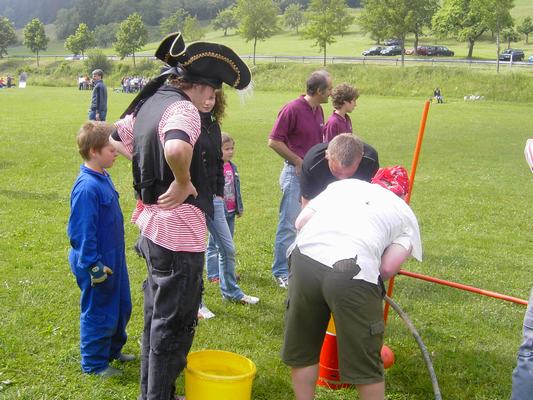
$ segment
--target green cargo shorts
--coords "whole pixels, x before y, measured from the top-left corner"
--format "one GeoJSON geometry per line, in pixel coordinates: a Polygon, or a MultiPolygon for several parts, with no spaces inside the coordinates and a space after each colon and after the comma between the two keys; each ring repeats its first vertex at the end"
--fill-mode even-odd
{"type": "Polygon", "coordinates": [[[380,355],[384,330],[382,292],[380,286],[358,279],[352,279],[360,270],[355,260],[345,260],[335,264],[334,269],[326,266],[302,254],[296,246],[290,257],[289,286],[285,319],[285,337],[281,355],[284,363],[292,367],[306,367],[319,362],[321,348],[331,312],[334,316],[336,328],[340,377],[343,383],[358,384],[371,384],[383,381],[383,365],[380,355]]]}

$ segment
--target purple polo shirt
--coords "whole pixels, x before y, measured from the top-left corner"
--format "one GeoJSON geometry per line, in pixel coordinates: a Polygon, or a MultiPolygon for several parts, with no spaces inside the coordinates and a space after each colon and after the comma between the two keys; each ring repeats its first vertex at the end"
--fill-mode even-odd
{"type": "Polygon", "coordinates": [[[279,113],[275,123],[269,136],[269,139],[285,143],[290,150],[303,159],[308,150],[314,145],[322,142],[324,121],[324,116],[322,108],[320,105],[313,110],[303,95],[284,106],[279,113]]]}
{"type": "Polygon", "coordinates": [[[329,118],[327,122],[324,127],[324,136],[323,141],[328,142],[336,136],[342,133],[352,133],[352,127],[351,120],[348,114],[345,114],[345,118],[334,112],[329,118]]]}

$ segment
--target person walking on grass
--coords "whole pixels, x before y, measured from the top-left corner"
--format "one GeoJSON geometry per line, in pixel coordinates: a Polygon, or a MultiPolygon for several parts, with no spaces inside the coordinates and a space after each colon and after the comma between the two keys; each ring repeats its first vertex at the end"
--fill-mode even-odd
{"type": "Polygon", "coordinates": [[[104,121],[106,120],[107,110],[107,89],[103,81],[103,72],[101,69],[97,69],[92,72],[93,84],[94,85],[91,98],[91,102],[89,112],[89,120],[104,121]]]}
{"type": "Polygon", "coordinates": [[[359,97],[359,93],[357,89],[345,83],[344,83],[337,86],[333,89],[331,97],[333,106],[335,109],[333,113],[325,124],[323,142],[328,142],[340,133],[353,133],[352,123],[349,115],[348,114],[352,112],[356,106],[356,102],[359,97]]]}
{"type": "Polygon", "coordinates": [[[299,179],[303,159],[309,149],[316,144],[322,142],[323,137],[324,115],[321,105],[327,102],[332,90],[332,79],[327,71],[321,70],[312,73],[306,81],[306,94],[290,102],[281,109],[269,136],[268,146],[284,159],[284,165],[279,179],[282,195],[279,211],[279,217],[274,246],[274,258],[272,266],[272,273],[279,287],[287,289],[288,281],[288,268],[286,252],[290,244],[294,241],[296,234],[294,223],[301,207],[300,200],[300,186],[299,179]]]}
{"type": "Polygon", "coordinates": [[[313,400],[319,371],[319,357],[331,312],[334,316],[337,334],[340,377],[340,382],[356,385],[361,400],[383,400],[385,391],[382,361],[380,355],[384,332],[383,309],[384,281],[395,275],[400,269],[401,264],[411,255],[421,261],[422,251],[418,223],[411,209],[400,197],[407,194],[408,186],[407,174],[404,169],[394,168],[393,173],[383,174],[387,181],[378,185],[355,179],[345,179],[332,183],[303,209],[295,223],[299,232],[290,254],[291,272],[289,282],[282,359],[291,369],[293,387],[297,400],[313,400]],[[380,185],[396,189],[394,194],[380,185]]]}
{"type": "MultiPolygon", "coordinates": [[[[523,323],[523,339],[518,352],[517,365],[513,372],[512,379],[512,391],[511,400],[527,400],[532,398],[533,394],[533,289],[532,287],[529,299],[528,304],[523,323]]],[[[528,139],[525,148],[525,157],[531,172],[533,172],[533,139],[528,139]]]]}
{"type": "Polygon", "coordinates": [[[81,291],[80,336],[81,363],[83,372],[104,377],[109,377],[121,374],[120,370],[108,364],[113,360],[132,361],[134,356],[122,353],[122,349],[127,340],[126,326],[130,318],[132,307],[128,274],[126,263],[123,218],[117,193],[107,169],[112,167],[117,154],[109,139],[114,127],[101,122],[87,122],[80,129],[77,140],[79,151],[84,161],[71,193],[71,208],[67,231],[71,246],[69,260],[71,270],[81,291]]]}
{"type": "Polygon", "coordinates": [[[147,262],[147,278],[144,284],[144,325],[142,341],[140,385],[142,390],[138,400],[173,400],[175,396],[175,381],[185,366],[195,333],[203,285],[202,280],[206,242],[206,216],[213,218],[213,198],[209,194],[208,181],[200,146],[195,146],[202,129],[198,110],[215,95],[215,90],[220,89],[223,82],[237,89],[245,89],[251,80],[251,73],[245,63],[228,47],[214,43],[197,42],[185,47],[181,33],[173,33],[164,38],[156,50],[155,56],[167,64],[162,74],[148,83],[125,111],[122,119],[115,124],[117,130],[113,135],[113,142],[119,152],[132,160],[133,180],[138,201],[132,219],[140,229],[140,237],[135,247],[147,262]]]}

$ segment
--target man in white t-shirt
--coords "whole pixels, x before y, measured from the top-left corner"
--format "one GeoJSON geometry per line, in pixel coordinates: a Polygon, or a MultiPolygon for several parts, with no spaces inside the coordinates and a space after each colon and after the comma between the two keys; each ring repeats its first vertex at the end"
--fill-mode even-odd
{"type": "MultiPolygon", "coordinates": [[[[384,328],[382,301],[384,292],[382,280],[387,280],[398,272],[402,263],[411,255],[421,261],[422,251],[418,223],[414,214],[401,197],[407,193],[408,183],[406,179],[401,181],[402,192],[386,190],[389,184],[376,185],[355,179],[345,179],[330,184],[323,192],[309,202],[297,218],[296,227],[299,231],[290,258],[290,271],[284,347],[282,351],[282,360],[292,368],[292,381],[297,400],[313,399],[318,370],[319,354],[331,312],[334,316],[336,325],[341,382],[355,385],[362,400],[384,399],[383,365],[380,357],[384,328]]],[[[390,179],[395,180],[395,174],[387,174],[390,179]]],[[[398,182],[394,181],[392,187],[398,188],[398,182]]]]}

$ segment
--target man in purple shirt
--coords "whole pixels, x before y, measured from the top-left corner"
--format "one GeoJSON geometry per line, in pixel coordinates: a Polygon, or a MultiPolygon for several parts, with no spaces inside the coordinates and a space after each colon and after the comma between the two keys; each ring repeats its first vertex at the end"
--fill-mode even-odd
{"type": "Polygon", "coordinates": [[[330,74],[323,70],[312,72],[306,83],[307,88],[305,94],[285,105],[279,113],[269,137],[268,145],[284,159],[285,163],[279,179],[282,195],[279,214],[279,220],[276,234],[272,272],[278,285],[283,288],[288,288],[288,267],[286,253],[287,249],[296,237],[295,221],[301,207],[300,202],[300,188],[299,177],[304,156],[311,147],[318,143],[322,142],[324,119],[323,111],[320,104],[327,103],[332,89],[332,82],[330,74]]]}
{"type": "Polygon", "coordinates": [[[348,114],[354,110],[359,94],[358,90],[348,84],[344,83],[334,87],[331,97],[335,110],[326,123],[324,129],[324,142],[329,142],[336,136],[342,133],[353,133],[351,120],[348,114]]]}

